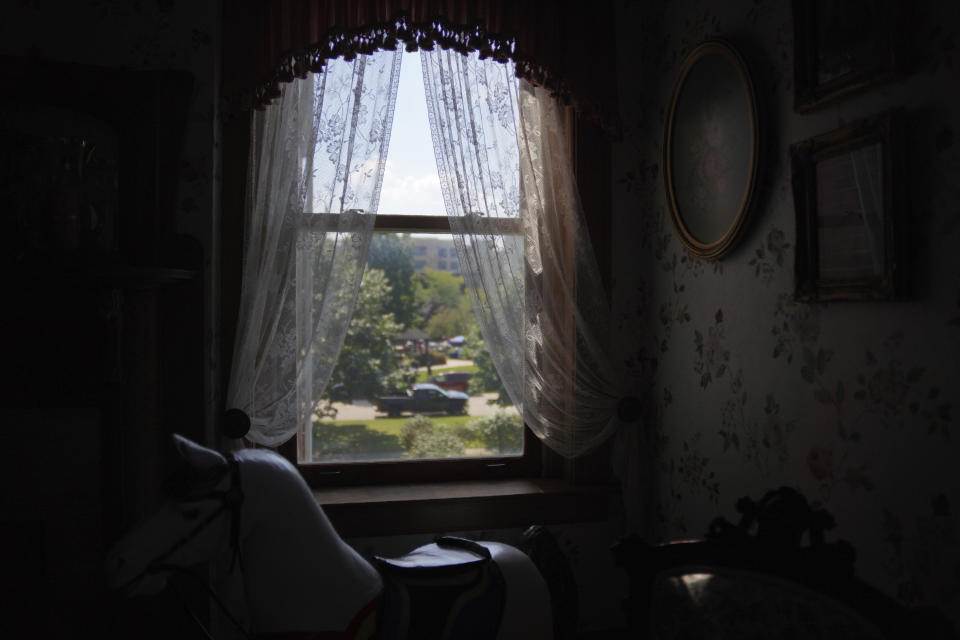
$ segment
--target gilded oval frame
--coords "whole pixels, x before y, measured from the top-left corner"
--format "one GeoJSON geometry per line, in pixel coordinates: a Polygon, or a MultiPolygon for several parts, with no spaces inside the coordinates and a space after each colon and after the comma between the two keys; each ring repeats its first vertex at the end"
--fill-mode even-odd
{"type": "MultiPolygon", "coordinates": [[[[737,241],[747,219],[756,190],[760,151],[760,117],[755,87],[746,62],[737,50],[726,40],[712,39],[699,44],[684,59],[671,97],[663,142],[663,162],[666,193],[672,222],[680,239],[691,254],[703,259],[717,259],[729,252],[737,241]],[[694,211],[695,207],[682,201],[694,197],[706,200],[711,191],[731,191],[722,175],[713,180],[703,176],[728,161],[733,164],[736,181],[725,205],[723,201],[711,200],[695,213],[724,217],[712,223],[722,229],[706,236],[691,227],[691,214],[684,218],[684,209],[694,211]],[[688,116],[691,108],[702,110],[713,107],[732,91],[735,95],[742,91],[743,104],[717,106],[718,114],[700,119],[708,121],[710,133],[706,136],[693,135],[687,130],[693,127],[688,116]],[[738,150],[736,139],[730,145],[718,144],[708,147],[707,155],[723,155],[729,152],[735,157],[712,160],[692,146],[710,137],[736,136],[736,128],[749,129],[749,141],[738,150]],[[698,94],[691,91],[688,81],[704,82],[705,77],[714,82],[728,82],[719,89],[728,92],[714,100],[695,100],[698,94]],[[706,75],[707,61],[715,65],[717,61],[732,68],[733,73],[706,75]],[[681,162],[696,164],[697,170],[678,171],[675,164],[681,162]],[[674,145],[688,143],[683,153],[675,152],[674,145]],[[736,87],[730,86],[732,77],[736,79],[736,87]]],[[[709,96],[713,86],[694,87],[709,96]]]]}

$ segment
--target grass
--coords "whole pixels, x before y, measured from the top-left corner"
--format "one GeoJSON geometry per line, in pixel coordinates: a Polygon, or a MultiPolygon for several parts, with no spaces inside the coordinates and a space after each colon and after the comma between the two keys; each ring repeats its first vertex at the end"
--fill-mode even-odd
{"type": "MultiPolygon", "coordinates": [[[[314,425],[328,425],[337,427],[360,426],[382,433],[395,436],[399,435],[402,425],[409,420],[411,416],[396,418],[378,418],[371,420],[330,420],[314,421],[314,425]]],[[[477,416],[462,415],[448,416],[432,416],[435,422],[452,426],[459,426],[477,418],[477,416]]]]}
{"type": "MultiPolygon", "coordinates": [[[[400,443],[399,436],[403,424],[409,420],[410,416],[398,418],[377,418],[369,421],[359,420],[317,420],[313,421],[314,451],[324,451],[328,457],[360,452],[367,454],[401,458],[407,455],[400,443]]],[[[478,417],[458,414],[457,416],[438,416],[432,417],[436,424],[441,424],[456,428],[478,417]]],[[[469,446],[476,446],[480,443],[465,443],[469,446]]]]}

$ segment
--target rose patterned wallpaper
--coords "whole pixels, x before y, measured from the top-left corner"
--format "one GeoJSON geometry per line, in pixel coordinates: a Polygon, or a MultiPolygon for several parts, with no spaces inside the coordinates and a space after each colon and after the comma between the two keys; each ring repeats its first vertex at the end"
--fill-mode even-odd
{"type": "Polygon", "coordinates": [[[789,2],[778,0],[620,2],[619,3],[618,70],[624,137],[615,150],[613,183],[616,328],[648,402],[645,453],[656,471],[656,504],[646,516],[657,539],[703,534],[714,516],[735,517],[734,502],[786,484],[832,511],[839,527],[829,535],[851,541],[858,551],[857,570],[863,578],[908,603],[935,603],[948,612],[960,611],[960,448],[957,418],[960,411],[960,214],[960,90],[956,34],[960,28],[960,4],[922,1],[914,10],[911,38],[916,60],[906,77],[804,116],[793,110],[793,28],[789,2]],[[896,106],[906,112],[907,220],[902,236],[913,250],[908,264],[913,291],[897,302],[806,304],[793,301],[794,218],[788,145],[896,106]],[[685,54],[707,37],[726,37],[750,63],[765,112],[763,136],[766,152],[758,200],[738,246],[719,262],[704,262],[688,256],[673,231],[667,210],[660,160],[661,139],[672,87],[685,54]]]}

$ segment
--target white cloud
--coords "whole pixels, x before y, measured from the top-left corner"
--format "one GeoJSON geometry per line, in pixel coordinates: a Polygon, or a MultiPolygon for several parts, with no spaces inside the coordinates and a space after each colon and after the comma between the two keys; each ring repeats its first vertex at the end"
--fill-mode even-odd
{"type": "Polygon", "coordinates": [[[385,172],[378,212],[394,214],[426,214],[441,215],[445,214],[440,187],[439,178],[432,167],[427,168],[419,167],[420,171],[416,173],[397,171],[392,162],[388,160],[385,172]]]}

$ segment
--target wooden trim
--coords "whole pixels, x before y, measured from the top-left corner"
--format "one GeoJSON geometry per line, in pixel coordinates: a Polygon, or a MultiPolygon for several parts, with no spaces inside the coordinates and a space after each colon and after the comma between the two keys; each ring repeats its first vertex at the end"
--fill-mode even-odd
{"type": "Polygon", "coordinates": [[[613,486],[606,485],[576,488],[561,480],[530,480],[490,482],[459,482],[367,487],[314,491],[317,500],[339,534],[345,538],[423,533],[451,532],[494,528],[525,527],[537,524],[554,524],[601,521],[608,517],[610,501],[617,497],[613,486]]]}
{"type": "MultiPolygon", "coordinates": [[[[610,482],[610,445],[606,444],[593,453],[575,460],[565,459],[546,447],[527,429],[525,433],[524,458],[497,458],[410,462],[361,463],[349,465],[300,465],[297,461],[297,437],[278,447],[278,451],[299,468],[311,486],[321,490],[354,486],[375,486],[377,491],[386,491],[397,483],[430,482],[438,487],[465,480],[484,481],[526,477],[563,479],[568,485],[588,486],[610,482]],[[505,467],[488,466],[503,462],[505,467]]],[[[568,112],[565,119],[572,158],[590,235],[603,280],[608,289],[612,281],[610,165],[611,153],[609,140],[595,124],[568,112]]],[[[444,216],[398,215],[378,214],[374,225],[377,231],[412,232],[421,229],[449,232],[449,219],[444,216]]],[[[519,220],[484,217],[481,222],[492,225],[491,231],[503,233],[519,233],[519,220]]],[[[231,339],[224,341],[226,354],[232,348],[232,332],[223,330],[231,339]]],[[[238,205],[235,218],[228,220],[239,227],[242,208],[238,205]]],[[[239,270],[237,270],[236,297],[239,300],[239,270]]],[[[232,237],[236,246],[242,233],[232,237]]]]}
{"type": "MultiPolygon", "coordinates": [[[[394,232],[452,233],[448,216],[431,215],[386,214],[375,214],[374,230],[378,232],[394,232]]],[[[472,218],[470,235],[488,234],[517,235],[521,234],[520,221],[516,218],[493,218],[482,216],[472,218]]],[[[340,214],[315,212],[303,214],[303,225],[309,227],[315,225],[332,230],[336,230],[336,221],[340,214]]]]}
{"type": "Polygon", "coordinates": [[[225,400],[228,389],[237,329],[242,285],[244,202],[246,194],[250,139],[250,118],[236,118],[223,123],[222,184],[220,226],[220,306],[214,311],[219,314],[220,338],[220,388],[217,395],[225,400]]]}
{"type": "Polygon", "coordinates": [[[540,477],[544,467],[542,459],[544,447],[528,428],[524,430],[524,452],[522,456],[481,457],[435,460],[399,460],[353,463],[299,463],[298,458],[298,446],[302,433],[276,449],[297,467],[309,486],[317,489],[339,487],[364,486],[383,486],[400,483],[440,483],[452,481],[481,480],[490,481],[526,477],[540,477]]]}

